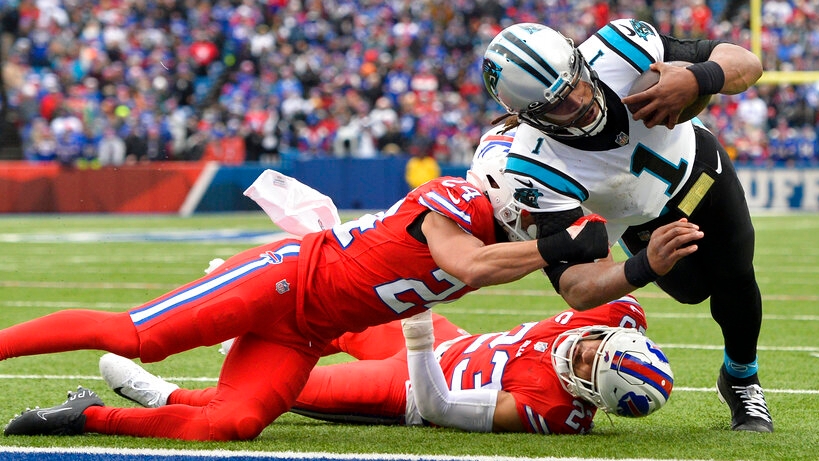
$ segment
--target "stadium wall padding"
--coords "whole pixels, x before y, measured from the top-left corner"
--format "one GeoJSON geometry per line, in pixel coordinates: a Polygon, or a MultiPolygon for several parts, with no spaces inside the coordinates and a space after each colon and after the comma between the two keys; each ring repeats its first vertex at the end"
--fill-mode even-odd
{"type": "MultiPolygon", "coordinates": [[[[374,159],[330,158],[298,159],[286,157],[279,165],[268,165],[247,163],[240,166],[221,166],[203,197],[196,208],[196,212],[211,212],[241,210],[259,210],[258,206],[250,199],[241,194],[265,169],[270,168],[295,178],[332,198],[338,208],[344,210],[382,210],[388,208],[405,195],[409,190],[404,178],[404,171],[408,158],[401,156],[374,159]]],[[[442,175],[465,177],[466,167],[456,166],[443,166],[442,175]]]]}
{"type": "Polygon", "coordinates": [[[174,213],[178,211],[205,166],[205,162],[160,162],[122,167],[111,167],[92,169],[84,169],[62,166],[55,163],[4,162],[0,164],[0,212],[8,213],[13,212],[31,213],[52,212],[88,212],[99,213],[112,212],[135,213],[143,212],[160,213],[174,213]]]}
{"type": "MultiPolygon", "coordinates": [[[[333,158],[307,159],[286,156],[278,165],[251,163],[234,166],[221,165],[215,168],[215,174],[207,174],[206,162],[161,162],[117,168],[82,169],[62,167],[56,163],[0,162],[0,213],[43,213],[66,212],[109,213],[180,213],[184,203],[191,212],[216,212],[258,210],[256,203],[241,194],[265,169],[271,168],[293,177],[333,198],[338,208],[344,210],[384,210],[405,195],[408,189],[404,179],[404,169],[408,158],[400,156],[372,159],[333,158]]],[[[738,174],[752,211],[819,211],[819,168],[740,168],[738,174]]],[[[441,174],[464,177],[466,167],[444,166],[441,174]]]]}

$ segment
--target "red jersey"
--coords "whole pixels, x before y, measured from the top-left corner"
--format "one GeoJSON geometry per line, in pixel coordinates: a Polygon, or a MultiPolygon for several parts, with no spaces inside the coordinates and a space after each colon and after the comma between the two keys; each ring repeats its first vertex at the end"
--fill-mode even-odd
{"type": "Polygon", "coordinates": [[[436,212],[453,220],[465,231],[488,245],[496,242],[492,205],[480,190],[462,178],[441,177],[421,185],[385,212],[365,215],[356,220],[338,225],[327,231],[306,235],[302,241],[299,265],[299,321],[302,329],[323,338],[336,337],[347,331],[361,331],[367,327],[409,317],[439,303],[454,301],[474,289],[439,268],[432,258],[428,246],[409,234],[408,229],[426,212],[436,212]]]}
{"type": "Polygon", "coordinates": [[[646,327],[645,313],[633,297],[627,296],[589,311],[568,310],[546,320],[525,323],[507,332],[468,336],[458,340],[445,351],[440,359],[440,364],[451,390],[461,390],[482,388],[503,390],[514,395],[519,416],[529,432],[546,434],[555,433],[585,433],[592,429],[596,408],[593,404],[572,396],[562,388],[551,361],[552,342],[562,333],[570,329],[593,325],[632,327],[644,332],[646,327]]]}

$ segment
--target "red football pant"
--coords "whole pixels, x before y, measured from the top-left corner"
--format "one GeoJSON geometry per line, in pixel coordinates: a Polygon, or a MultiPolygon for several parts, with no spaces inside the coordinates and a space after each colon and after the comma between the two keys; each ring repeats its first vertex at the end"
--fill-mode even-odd
{"type": "MultiPolygon", "coordinates": [[[[348,333],[331,342],[324,351],[324,356],[344,351],[359,361],[317,367],[312,370],[304,388],[293,407],[324,415],[352,415],[402,421],[406,410],[406,382],[409,378],[406,359],[406,352],[400,320],[385,324],[371,327],[359,333],[348,333]]],[[[212,387],[205,389],[178,389],[169,396],[168,404],[182,404],[196,406],[208,405],[217,389],[212,387]]],[[[463,335],[468,334],[441,315],[433,313],[435,344],[463,335]]]]}
{"type": "Polygon", "coordinates": [[[158,361],[170,355],[197,347],[213,345],[234,337],[239,337],[225,360],[215,391],[203,406],[171,405],[157,409],[122,409],[106,407],[91,407],[86,412],[86,432],[196,440],[244,440],[253,438],[280,415],[291,408],[329,340],[305,337],[296,322],[296,298],[298,241],[288,240],[262,246],[236,255],[214,272],[126,313],[67,310],[17,325],[0,331],[0,359],[21,356],[84,349],[106,350],[129,358],[139,357],[143,362],[158,361]]]}

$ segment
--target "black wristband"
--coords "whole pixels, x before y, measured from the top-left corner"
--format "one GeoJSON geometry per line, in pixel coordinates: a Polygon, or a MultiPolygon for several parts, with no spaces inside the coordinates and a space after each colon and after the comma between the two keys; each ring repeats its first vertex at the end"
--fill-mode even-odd
{"type": "Polygon", "coordinates": [[[693,64],[687,67],[694,75],[699,87],[699,96],[719,93],[722,89],[725,83],[725,75],[721,66],[712,60],[693,64]]]}
{"type": "Polygon", "coordinates": [[[659,276],[650,266],[646,250],[642,249],[638,253],[626,260],[624,267],[624,274],[629,284],[636,287],[643,287],[649,283],[657,280],[659,276]]]}

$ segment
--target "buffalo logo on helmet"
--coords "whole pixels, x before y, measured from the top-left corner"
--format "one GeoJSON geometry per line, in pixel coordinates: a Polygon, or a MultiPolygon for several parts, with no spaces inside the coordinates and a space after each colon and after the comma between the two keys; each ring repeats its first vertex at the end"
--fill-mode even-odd
{"type": "MultiPolygon", "coordinates": [[[[645,384],[665,400],[669,398],[673,385],[673,378],[669,375],[638,354],[633,354],[629,352],[616,351],[610,367],[628,380],[637,380],[645,384]]],[[[617,413],[622,416],[639,417],[650,413],[651,409],[650,395],[628,392],[618,399],[617,413]]],[[[649,351],[655,355],[661,362],[668,363],[667,357],[651,342],[647,340],[646,345],[649,351]]]]}
{"type": "Polygon", "coordinates": [[[616,411],[619,416],[630,417],[641,417],[647,415],[650,411],[650,404],[647,396],[637,394],[634,392],[628,392],[621,397],[618,403],[616,411]]]}

